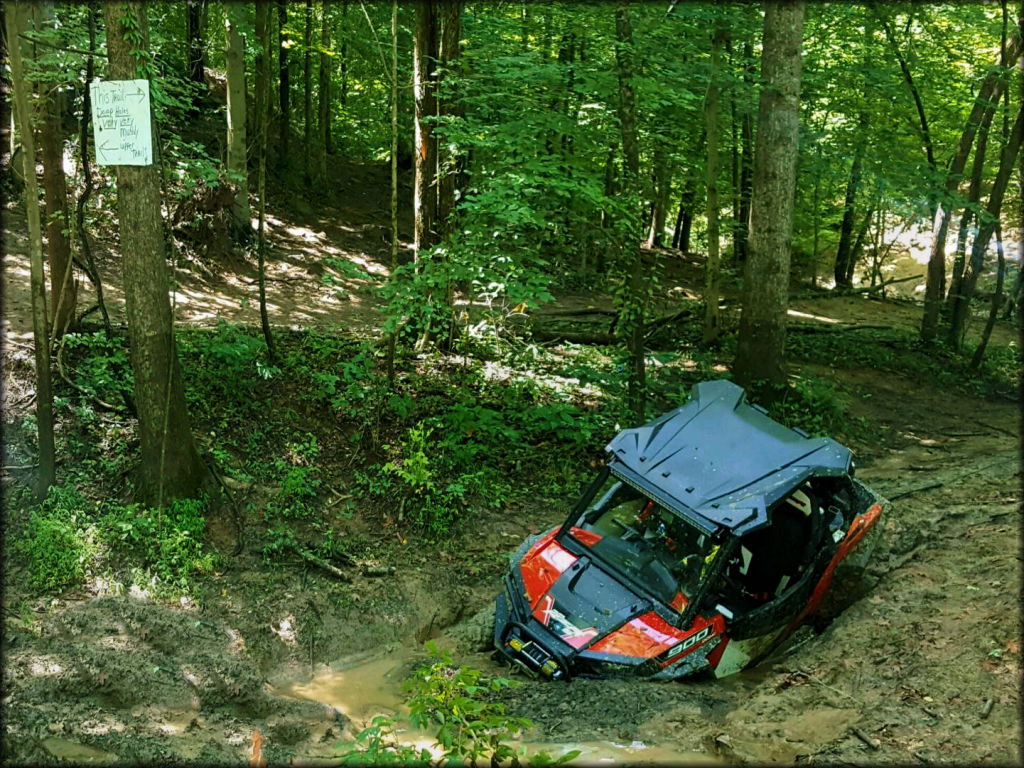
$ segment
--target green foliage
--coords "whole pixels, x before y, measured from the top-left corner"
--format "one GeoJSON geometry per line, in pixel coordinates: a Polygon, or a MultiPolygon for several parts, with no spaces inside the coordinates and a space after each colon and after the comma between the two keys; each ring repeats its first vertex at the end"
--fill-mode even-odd
{"type": "Polygon", "coordinates": [[[395,719],[384,716],[376,716],[371,721],[370,725],[362,729],[352,742],[338,742],[335,746],[340,752],[338,756],[341,763],[348,765],[381,765],[428,766],[432,764],[432,756],[426,748],[418,750],[414,747],[398,741],[395,719]]]}
{"type": "Polygon", "coordinates": [[[825,380],[800,378],[794,384],[775,389],[767,388],[763,386],[752,388],[755,399],[767,395],[769,415],[788,426],[801,429],[813,436],[831,436],[842,430],[846,425],[845,409],[832,384],[825,380]]]}
{"type": "Polygon", "coordinates": [[[18,543],[18,548],[28,559],[30,584],[40,591],[59,590],[81,584],[85,575],[87,558],[91,552],[91,546],[82,527],[81,518],[88,505],[73,486],[53,486],[45,500],[29,513],[29,521],[23,537],[18,543]]]}
{"type": "Polygon", "coordinates": [[[194,499],[179,499],[166,510],[154,510],[135,505],[122,505],[111,502],[102,505],[103,513],[97,521],[99,538],[113,553],[126,558],[140,568],[147,570],[163,590],[189,592],[193,588],[195,576],[212,572],[214,564],[213,554],[204,552],[206,501],[194,499]]]}
{"type": "Polygon", "coordinates": [[[791,360],[843,367],[857,366],[892,372],[919,380],[930,380],[941,386],[967,394],[1013,398],[1017,396],[1021,370],[1024,365],[1019,346],[1012,344],[1006,347],[990,346],[979,370],[971,370],[968,363],[973,352],[971,345],[966,345],[962,353],[958,355],[945,347],[923,345],[915,331],[894,329],[890,330],[868,330],[855,333],[791,333],[787,335],[787,354],[791,360]]]}
{"type": "MultiPolygon", "coordinates": [[[[395,491],[399,501],[399,510],[406,509],[412,522],[433,537],[440,538],[452,533],[466,517],[463,511],[467,506],[467,490],[481,490],[481,472],[455,472],[448,483],[439,484],[434,477],[443,461],[450,458],[446,445],[436,447],[427,442],[432,430],[422,425],[409,428],[400,447],[398,458],[383,465],[380,472],[396,476],[401,481],[395,491]]],[[[445,471],[452,468],[449,460],[445,471]]]]}
{"type": "Polygon", "coordinates": [[[64,340],[69,377],[88,394],[113,405],[121,404],[124,394],[132,395],[134,382],[127,349],[127,339],[118,335],[108,339],[103,331],[91,333],[73,333],[65,335],[64,340]]]}
{"type": "Polygon", "coordinates": [[[443,749],[445,759],[475,765],[478,759],[487,758],[494,764],[507,760],[518,765],[518,752],[507,742],[525,729],[532,727],[532,722],[525,718],[508,715],[504,705],[486,697],[516,683],[506,678],[491,676],[471,667],[454,665],[449,650],[441,651],[428,640],[427,647],[434,658],[433,662],[417,670],[405,684],[410,694],[408,704],[413,725],[422,728],[436,727],[436,742],[443,749]]]}
{"type": "MultiPolygon", "coordinates": [[[[492,765],[506,764],[518,767],[527,750],[508,743],[534,724],[529,719],[508,715],[504,704],[494,701],[494,696],[504,689],[519,684],[507,678],[489,675],[472,667],[455,665],[450,652],[440,650],[429,640],[426,646],[433,659],[415,671],[404,683],[411,722],[414,727],[433,731],[436,745],[443,754],[436,762],[429,749],[419,749],[399,741],[396,719],[379,715],[351,741],[336,743],[341,763],[364,765],[478,765],[479,760],[487,760],[492,765]]],[[[526,764],[534,766],[560,765],[571,761],[580,755],[580,750],[572,750],[555,759],[543,751],[529,756],[526,764]]]]}

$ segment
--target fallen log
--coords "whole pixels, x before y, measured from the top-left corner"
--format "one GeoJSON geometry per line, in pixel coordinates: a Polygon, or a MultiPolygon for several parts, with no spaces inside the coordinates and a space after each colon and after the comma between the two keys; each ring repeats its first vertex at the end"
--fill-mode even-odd
{"type": "Polygon", "coordinates": [[[840,324],[820,324],[800,323],[787,325],[787,331],[815,333],[840,332],[859,330],[892,330],[895,326],[882,324],[863,324],[863,325],[844,323],[840,324]]]}
{"type": "Polygon", "coordinates": [[[834,298],[863,294],[871,294],[881,292],[884,288],[896,284],[924,278],[925,274],[920,274],[911,276],[882,282],[877,285],[857,288],[841,289],[834,289],[826,291],[810,291],[802,293],[790,295],[789,300],[809,298],[819,298],[823,299],[834,298]]]}
{"type": "Polygon", "coordinates": [[[532,338],[537,341],[546,342],[565,342],[578,344],[615,345],[619,341],[614,334],[606,333],[594,333],[570,331],[551,331],[534,327],[531,332],[532,338]]]}
{"type": "MultiPolygon", "coordinates": [[[[581,344],[612,345],[617,343],[621,340],[612,333],[589,332],[584,331],[550,330],[533,325],[531,330],[534,340],[545,342],[565,342],[581,344]]],[[[694,314],[698,309],[694,306],[687,306],[680,310],[645,323],[643,332],[645,336],[665,325],[694,314]]],[[[531,316],[531,323],[540,317],[545,315],[531,316]]],[[[601,311],[594,314],[615,314],[610,312],[601,311]]],[[[573,310],[566,313],[586,314],[573,310]]],[[[547,315],[554,315],[557,313],[543,313],[547,315]]]]}
{"type": "Polygon", "coordinates": [[[309,552],[309,551],[295,545],[290,545],[289,548],[302,559],[324,570],[347,583],[351,583],[351,577],[342,570],[309,552]]]}

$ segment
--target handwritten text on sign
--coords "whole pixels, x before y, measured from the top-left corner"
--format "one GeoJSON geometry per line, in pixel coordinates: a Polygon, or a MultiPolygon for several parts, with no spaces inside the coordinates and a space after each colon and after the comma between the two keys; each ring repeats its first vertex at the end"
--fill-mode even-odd
{"type": "Polygon", "coordinates": [[[97,163],[101,165],[152,165],[152,139],[150,117],[150,96],[148,79],[117,81],[96,81],[90,84],[97,163]]]}

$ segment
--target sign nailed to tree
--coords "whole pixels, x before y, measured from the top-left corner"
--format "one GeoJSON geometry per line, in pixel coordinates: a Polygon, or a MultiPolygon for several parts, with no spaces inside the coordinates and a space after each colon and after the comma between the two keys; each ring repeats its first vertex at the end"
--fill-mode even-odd
{"type": "Polygon", "coordinates": [[[96,153],[98,165],[152,165],[152,138],[150,116],[150,102],[149,81],[144,79],[116,81],[97,81],[90,84],[96,153]]]}

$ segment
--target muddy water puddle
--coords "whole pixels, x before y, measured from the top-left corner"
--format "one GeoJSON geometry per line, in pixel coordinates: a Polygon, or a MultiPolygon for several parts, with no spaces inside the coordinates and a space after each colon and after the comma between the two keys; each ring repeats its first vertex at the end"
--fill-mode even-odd
{"type": "MultiPolygon", "coordinates": [[[[387,654],[368,659],[364,657],[323,666],[311,674],[287,676],[286,672],[271,681],[271,693],[276,696],[319,702],[338,710],[352,720],[351,735],[368,726],[375,716],[383,715],[397,719],[396,736],[404,744],[427,750],[436,758],[443,756],[430,731],[412,727],[402,716],[407,714],[402,685],[414,660],[423,656],[412,649],[404,648],[387,654]]],[[[528,737],[514,742],[516,749],[527,756],[543,752],[556,759],[571,751],[578,750],[577,764],[679,765],[718,762],[706,754],[694,752],[682,752],[669,746],[650,744],[636,739],[630,742],[600,741],[557,742],[532,740],[528,737]]],[[[311,745],[293,760],[298,765],[321,765],[338,759],[337,741],[346,740],[338,733],[334,739],[327,730],[330,724],[313,725],[311,745]]]]}
{"type": "Polygon", "coordinates": [[[70,740],[57,737],[48,737],[42,741],[42,745],[51,755],[60,760],[75,764],[97,764],[108,763],[118,760],[118,755],[93,747],[70,740]]]}

